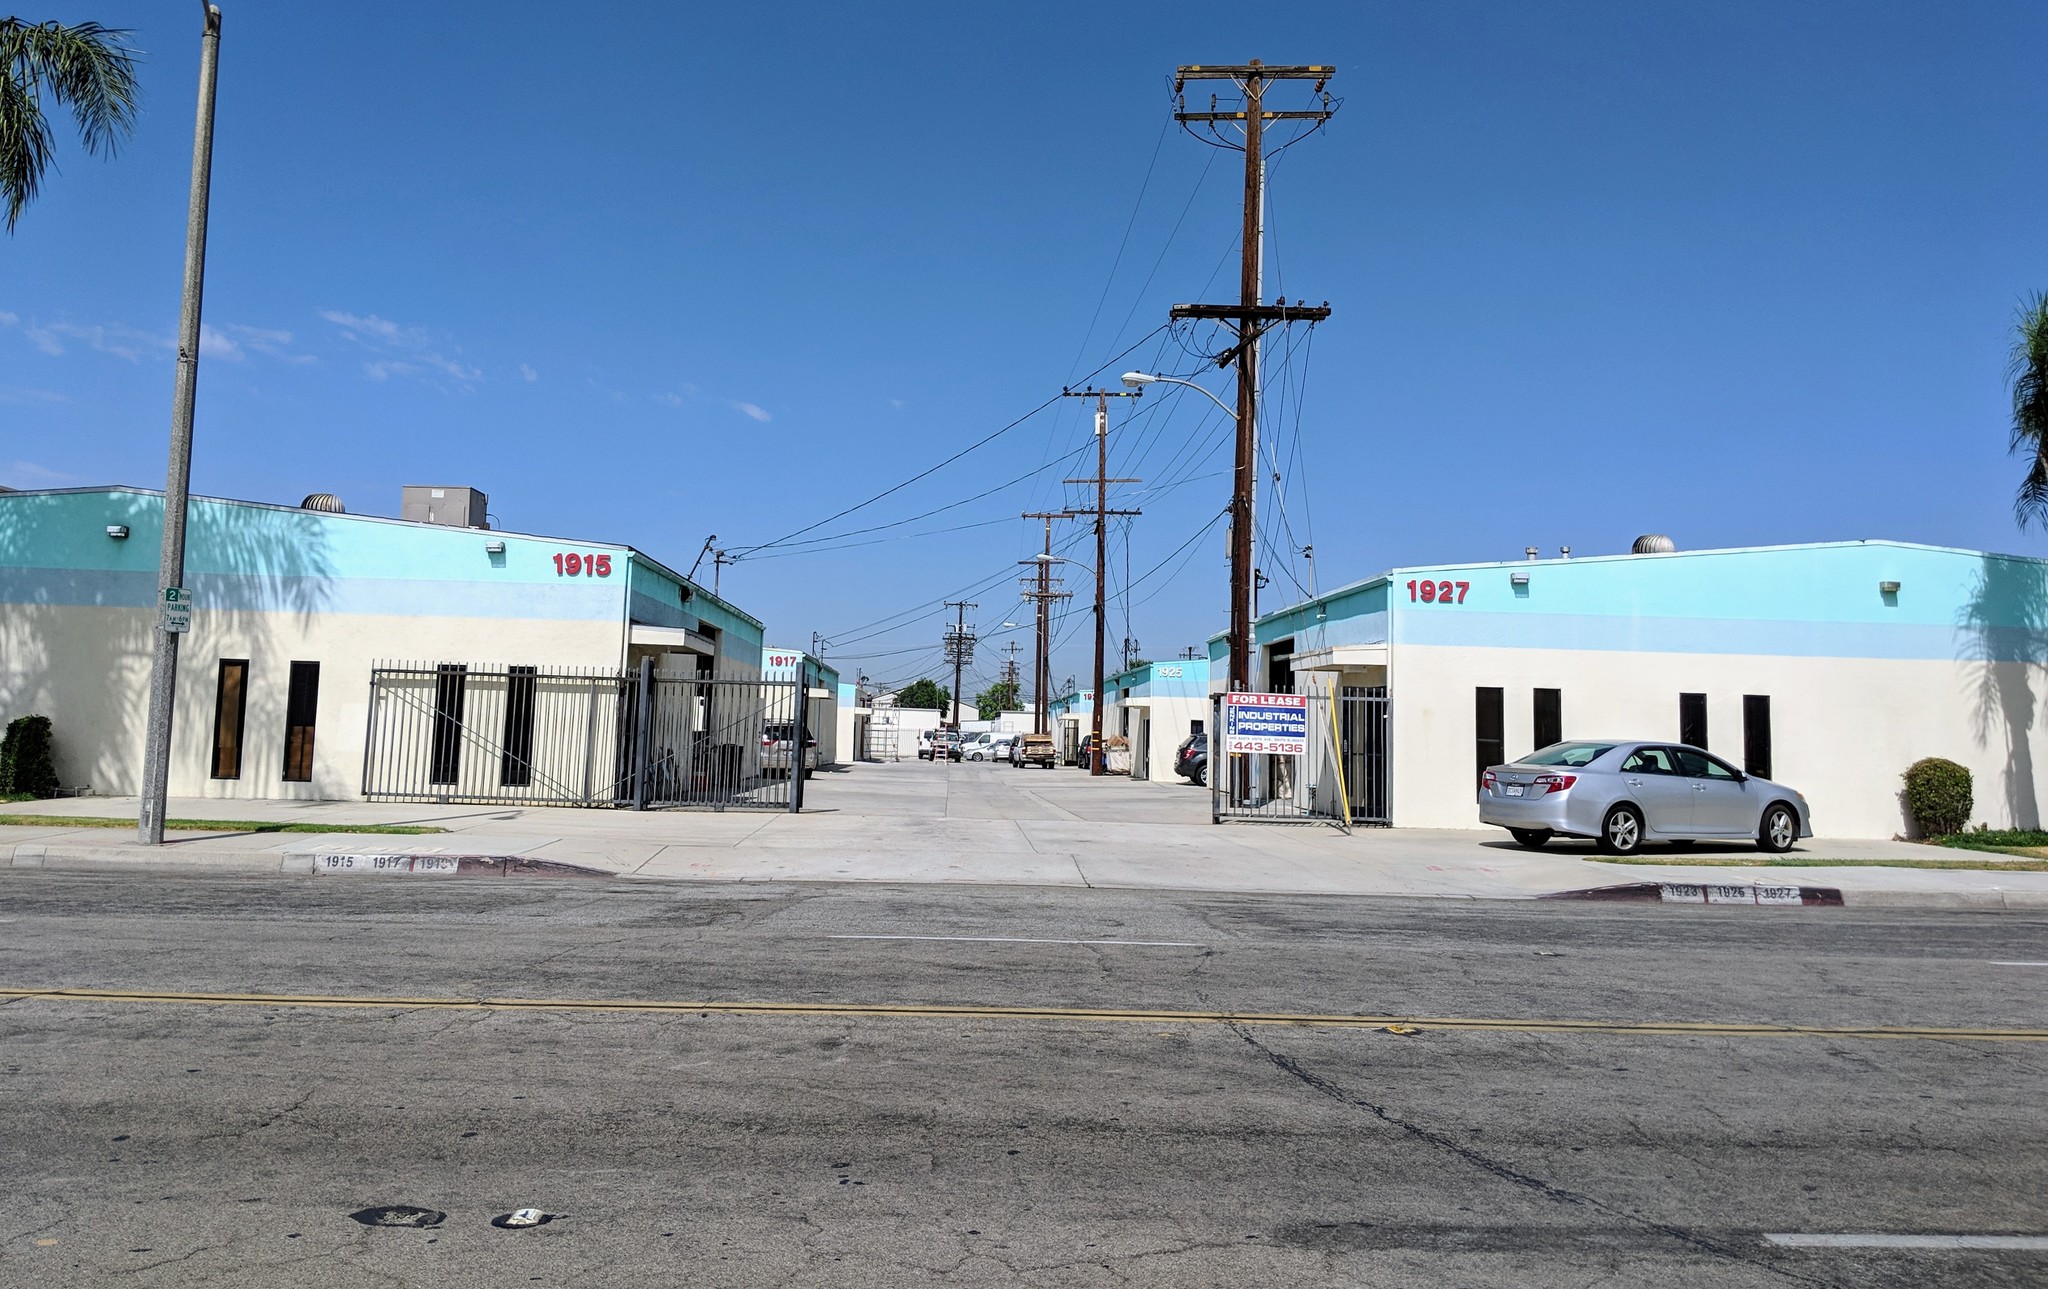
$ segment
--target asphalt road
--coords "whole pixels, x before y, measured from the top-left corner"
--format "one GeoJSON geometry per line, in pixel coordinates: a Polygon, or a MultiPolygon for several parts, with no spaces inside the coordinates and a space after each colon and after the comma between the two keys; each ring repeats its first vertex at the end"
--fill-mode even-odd
{"type": "Polygon", "coordinates": [[[2048,1284],[2047,919],[2014,915],[1187,895],[1060,889],[623,885],[577,882],[105,878],[14,872],[0,877],[0,988],[0,1054],[0,1285],[820,1285],[1959,1286],[2048,1284]],[[1914,1249],[1786,1245],[1768,1236],[2036,1237],[2036,1247],[1914,1249]],[[399,1204],[446,1215],[433,1226],[370,1226],[352,1215],[399,1204]],[[491,1220],[528,1205],[554,1216],[538,1228],[504,1230],[491,1220]],[[1259,1024],[1221,1018],[1240,1013],[1320,1015],[1323,1023],[1259,1024]],[[67,986],[124,992],[118,999],[35,996],[67,986]],[[478,998],[558,1001],[550,1008],[473,1005],[478,998]],[[1409,1035],[1341,1019],[1416,1020],[1409,1035]],[[1885,1038],[1813,1031],[1888,1028],[1885,1038]]]}

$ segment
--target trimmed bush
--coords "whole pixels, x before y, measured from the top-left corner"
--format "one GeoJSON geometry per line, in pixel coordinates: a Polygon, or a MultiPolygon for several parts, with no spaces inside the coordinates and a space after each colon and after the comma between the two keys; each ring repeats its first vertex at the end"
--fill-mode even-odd
{"type": "Polygon", "coordinates": [[[1908,813],[1924,837],[1935,838],[1957,834],[1965,829],[1974,805],[1972,775],[1968,769],[1952,761],[1937,757],[1921,759],[1905,771],[1903,799],[1908,813]]]}
{"type": "Polygon", "coordinates": [[[0,742],[0,794],[24,794],[41,800],[56,796],[58,782],[53,759],[51,722],[46,716],[30,715],[12,720],[0,742]]]}

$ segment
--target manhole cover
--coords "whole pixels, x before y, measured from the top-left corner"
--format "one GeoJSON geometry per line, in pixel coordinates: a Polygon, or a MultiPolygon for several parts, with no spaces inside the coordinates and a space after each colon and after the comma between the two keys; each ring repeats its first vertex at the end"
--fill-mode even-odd
{"type": "Polygon", "coordinates": [[[446,1220],[446,1212],[408,1205],[386,1205],[366,1208],[349,1214],[352,1219],[366,1226],[396,1227],[424,1229],[437,1227],[446,1220]]]}

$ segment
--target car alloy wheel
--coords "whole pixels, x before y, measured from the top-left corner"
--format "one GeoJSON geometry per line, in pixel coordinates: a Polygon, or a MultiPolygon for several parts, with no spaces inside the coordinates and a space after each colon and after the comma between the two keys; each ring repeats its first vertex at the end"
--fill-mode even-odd
{"type": "Polygon", "coordinates": [[[1790,807],[1780,803],[1767,808],[1762,821],[1758,841],[1759,848],[1767,852],[1780,853],[1790,850],[1798,839],[1799,831],[1797,816],[1790,807]]]}
{"type": "Polygon", "coordinates": [[[1631,855],[1640,850],[1643,839],[1643,818],[1633,806],[1619,805],[1610,810],[1603,821],[1599,841],[1600,849],[1606,853],[1616,855],[1631,855]]]}

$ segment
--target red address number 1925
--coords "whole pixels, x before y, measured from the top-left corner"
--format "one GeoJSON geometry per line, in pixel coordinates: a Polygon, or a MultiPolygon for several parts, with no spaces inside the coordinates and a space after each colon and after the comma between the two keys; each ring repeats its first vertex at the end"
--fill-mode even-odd
{"type": "Polygon", "coordinates": [[[1411,601],[1444,604],[1461,604],[1465,599],[1471,583],[1464,581],[1434,581],[1426,580],[1412,580],[1407,583],[1411,601]]]}
{"type": "Polygon", "coordinates": [[[607,554],[594,554],[586,556],[576,552],[553,554],[558,576],[582,576],[609,577],[612,571],[611,555],[607,554]]]}

